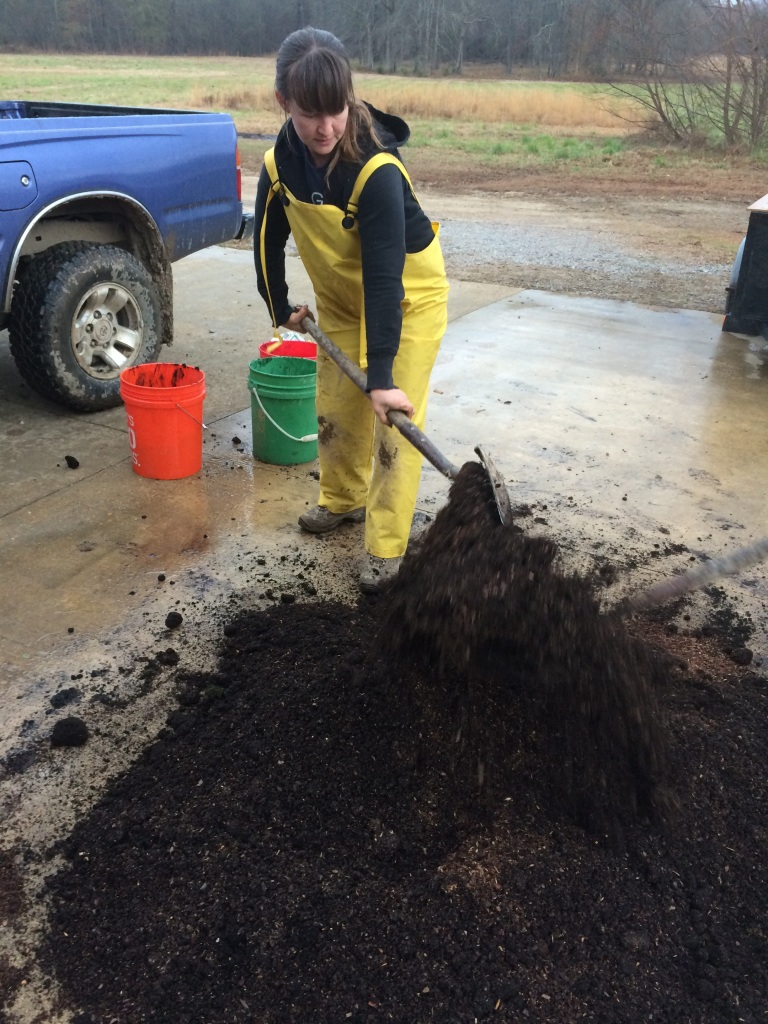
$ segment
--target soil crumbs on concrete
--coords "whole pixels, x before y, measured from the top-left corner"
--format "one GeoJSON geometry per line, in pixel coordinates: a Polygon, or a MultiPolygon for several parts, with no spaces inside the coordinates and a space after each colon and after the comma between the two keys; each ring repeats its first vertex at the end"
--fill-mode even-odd
{"type": "MultiPolygon", "coordinates": [[[[530,587],[511,603],[521,624],[518,639],[486,657],[462,659],[460,641],[447,660],[431,656],[436,606],[426,609],[420,628],[426,658],[404,674],[398,648],[376,639],[382,622],[409,609],[397,592],[351,606],[325,603],[287,604],[242,613],[224,625],[218,667],[213,674],[179,674],[179,705],[155,741],[63,843],[64,866],[49,882],[50,927],[40,961],[57,979],[78,1024],[194,1021],[198,1024],[371,1021],[424,1022],[669,1022],[758,1024],[768,1011],[768,820],[766,678],[713,654],[705,670],[642,640],[664,634],[654,618],[609,624],[587,600],[586,613],[559,614],[579,586],[547,574],[553,551],[520,547],[504,533],[519,568],[534,555],[548,594],[561,587],[547,623],[530,587]],[[609,690],[628,672],[632,700],[589,700],[600,683],[599,664],[609,665],[609,690]],[[618,707],[626,740],[610,743],[618,707]]],[[[465,602],[455,635],[476,637],[465,602]]]]}

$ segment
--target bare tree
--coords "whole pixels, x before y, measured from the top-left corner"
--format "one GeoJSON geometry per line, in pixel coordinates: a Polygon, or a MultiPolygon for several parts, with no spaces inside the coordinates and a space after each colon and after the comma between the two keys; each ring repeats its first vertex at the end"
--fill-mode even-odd
{"type": "Polygon", "coordinates": [[[446,0],[422,0],[422,10],[423,14],[422,27],[422,42],[421,47],[426,65],[430,70],[439,67],[447,16],[446,11],[446,0]]]}
{"type": "Polygon", "coordinates": [[[722,40],[722,53],[708,53],[698,64],[697,69],[702,97],[702,121],[716,132],[722,132],[726,147],[731,150],[742,149],[754,152],[765,139],[768,126],[768,11],[764,3],[753,0],[731,0],[726,4],[701,4],[710,9],[718,40],[722,40]]]}
{"type": "Polygon", "coordinates": [[[466,55],[466,48],[469,40],[478,27],[487,23],[489,19],[483,4],[475,0],[450,0],[446,14],[445,22],[446,32],[446,42],[450,47],[453,71],[458,74],[462,74],[466,55]]]}
{"type": "Polygon", "coordinates": [[[718,142],[728,151],[756,151],[768,136],[768,10],[763,0],[694,0],[674,7],[663,0],[636,0],[645,7],[646,29],[642,44],[633,39],[631,21],[638,15],[633,0],[621,7],[627,19],[622,26],[620,16],[613,25],[621,27],[621,69],[643,75],[640,90],[628,80],[611,82],[614,89],[635,99],[646,113],[638,122],[682,143],[718,142]]]}

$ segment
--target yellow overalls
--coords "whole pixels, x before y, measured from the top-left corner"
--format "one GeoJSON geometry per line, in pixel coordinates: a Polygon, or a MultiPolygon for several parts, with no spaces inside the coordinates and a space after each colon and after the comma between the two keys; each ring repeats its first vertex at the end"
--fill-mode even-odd
{"type": "MultiPolygon", "coordinates": [[[[316,405],[318,418],[320,478],[319,504],[338,514],[366,505],[365,546],[370,554],[385,558],[400,556],[406,551],[420,479],[422,456],[396,429],[382,425],[375,416],[369,400],[318,347],[316,405]]],[[[299,255],[312,283],[319,326],[344,353],[364,369],[367,364],[360,241],[356,221],[351,229],[342,226],[343,213],[337,206],[300,203],[279,181],[272,149],[264,156],[272,187],[266,205],[284,195],[289,200],[285,210],[299,255]]],[[[424,429],[430,374],[447,322],[447,282],[436,227],[436,237],[422,253],[406,254],[403,276],[404,289],[402,330],[392,378],[414,403],[414,423],[424,429]]],[[[395,163],[411,186],[405,167],[391,154],[379,153],[366,163],[357,178],[346,213],[354,219],[361,191],[371,173],[384,163],[395,163]]],[[[260,259],[264,267],[263,227],[260,259]]]]}

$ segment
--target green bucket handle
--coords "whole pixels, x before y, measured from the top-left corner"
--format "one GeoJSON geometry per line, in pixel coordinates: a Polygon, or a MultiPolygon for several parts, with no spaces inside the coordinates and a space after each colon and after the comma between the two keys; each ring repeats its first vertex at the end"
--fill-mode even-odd
{"type": "Polygon", "coordinates": [[[250,387],[249,389],[256,399],[261,410],[265,416],[276,429],[286,437],[293,441],[303,443],[310,443],[318,440],[318,434],[309,434],[302,437],[296,437],[284,430],[271,416],[267,411],[264,406],[256,388],[250,387]]]}

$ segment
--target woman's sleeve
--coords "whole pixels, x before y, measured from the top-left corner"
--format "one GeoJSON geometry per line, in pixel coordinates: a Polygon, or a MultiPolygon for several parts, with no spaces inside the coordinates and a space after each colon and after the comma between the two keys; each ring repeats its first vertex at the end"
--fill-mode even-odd
{"type": "Polygon", "coordinates": [[[367,374],[367,389],[390,389],[396,386],[392,374],[393,363],[399,347],[402,325],[403,275],[406,251],[404,198],[404,177],[394,164],[385,164],[374,171],[364,187],[359,200],[358,227],[360,235],[368,365],[367,374]]]}
{"type": "Polygon", "coordinates": [[[286,322],[293,311],[288,301],[288,289],[285,272],[285,246],[291,230],[283,206],[271,190],[271,184],[266,167],[262,167],[257,189],[255,212],[254,255],[258,290],[269,310],[273,325],[277,327],[286,322]]]}

